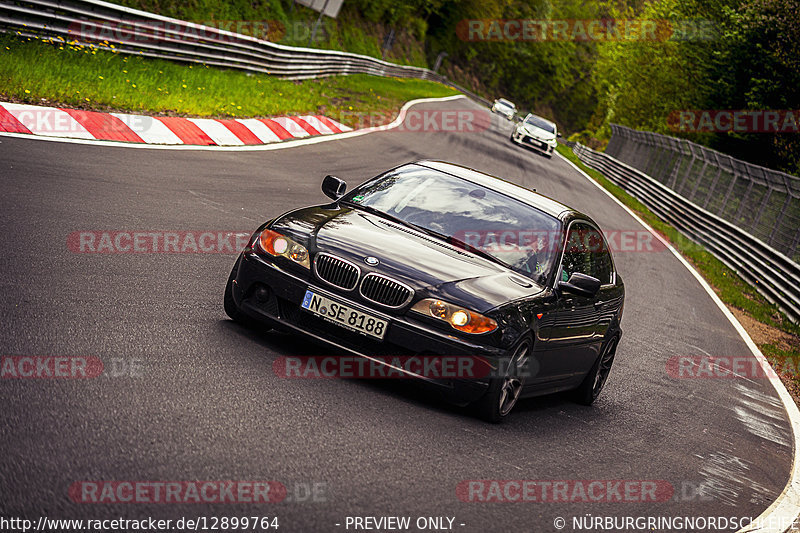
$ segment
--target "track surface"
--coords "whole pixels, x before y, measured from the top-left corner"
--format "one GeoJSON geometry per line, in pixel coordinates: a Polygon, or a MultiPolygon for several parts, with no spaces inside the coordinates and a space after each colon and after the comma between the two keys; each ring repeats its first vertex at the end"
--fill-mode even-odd
{"type": "MultiPolygon", "coordinates": [[[[1,516],[80,518],[278,515],[283,531],[343,531],[346,515],[452,516],[458,531],[554,531],[553,518],[583,515],[654,516],[757,516],[779,495],[787,481],[791,464],[791,436],[784,412],[768,380],[674,379],[664,369],[670,356],[707,354],[750,357],[744,342],[686,269],[669,253],[616,253],[615,260],[626,284],[625,332],[607,388],[593,408],[578,406],[562,395],[522,402],[505,425],[490,426],[421,393],[409,384],[347,380],[285,380],[274,375],[271,364],[279,355],[324,354],[320,348],[292,335],[254,333],[225,319],[221,291],[236,256],[229,254],[76,254],[66,249],[67,234],[81,230],[250,230],[286,209],[325,201],[318,184],[330,172],[356,184],[391,166],[421,158],[442,158],[506,177],[589,213],[606,229],[641,230],[640,225],[557,156],[550,160],[508,142],[511,123],[492,115],[492,127],[483,133],[387,132],[283,150],[245,153],[141,150],[0,138],[0,199],[2,270],[0,353],[4,355],[85,355],[141,362],[142,376],[81,380],[0,380],[0,491],[1,516]],[[287,501],[276,505],[77,505],[67,498],[67,488],[78,480],[229,480],[279,480],[293,492],[304,483],[324,482],[326,502],[287,501]],[[458,482],[471,479],[589,480],[594,479],[667,480],[676,488],[674,500],[654,503],[465,503],[455,496],[458,482]]],[[[472,109],[474,105],[463,99],[414,109],[472,109]]]]}

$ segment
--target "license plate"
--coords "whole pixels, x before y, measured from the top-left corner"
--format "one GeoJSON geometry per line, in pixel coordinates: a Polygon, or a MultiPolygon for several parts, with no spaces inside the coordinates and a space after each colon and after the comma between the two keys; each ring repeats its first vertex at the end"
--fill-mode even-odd
{"type": "Polygon", "coordinates": [[[349,306],[307,290],[304,297],[301,307],[326,320],[352,331],[382,340],[388,327],[388,322],[357,310],[349,306]]]}

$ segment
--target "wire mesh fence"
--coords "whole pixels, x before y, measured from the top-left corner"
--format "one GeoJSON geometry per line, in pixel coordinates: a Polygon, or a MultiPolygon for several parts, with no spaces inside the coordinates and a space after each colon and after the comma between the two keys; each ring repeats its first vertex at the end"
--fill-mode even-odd
{"type": "Polygon", "coordinates": [[[636,130],[612,123],[612,137],[606,149],[606,153],[655,179],[688,200],[738,227],[789,257],[796,262],[800,262],[800,178],[785,173],[748,163],[689,141],[655,133],[636,130]]]}

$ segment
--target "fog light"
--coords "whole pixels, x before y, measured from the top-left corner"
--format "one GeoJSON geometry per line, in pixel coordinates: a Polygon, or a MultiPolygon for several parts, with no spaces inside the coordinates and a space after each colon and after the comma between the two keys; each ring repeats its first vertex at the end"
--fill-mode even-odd
{"type": "Polygon", "coordinates": [[[255,295],[257,300],[262,303],[268,301],[270,298],[270,289],[264,285],[260,285],[255,291],[255,295]]]}

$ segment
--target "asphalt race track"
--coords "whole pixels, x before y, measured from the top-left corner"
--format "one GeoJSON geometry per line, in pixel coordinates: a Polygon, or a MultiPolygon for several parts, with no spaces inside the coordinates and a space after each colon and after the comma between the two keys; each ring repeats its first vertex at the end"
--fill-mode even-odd
{"type": "MultiPolygon", "coordinates": [[[[63,518],[278,516],[282,531],[345,531],[346,516],[453,516],[456,532],[557,531],[553,520],[581,516],[759,516],[787,484],[792,463],[792,434],[779,398],[767,379],[677,379],[666,372],[669,358],[683,355],[751,356],[743,340],[686,268],[668,251],[614,253],[627,289],[622,341],[606,389],[593,407],[578,406],[565,395],[522,401],[504,425],[489,425],[405,382],[334,379],[284,379],[273,373],[273,362],[282,355],[323,355],[326,350],[293,335],[253,332],[226,319],[221,295],[236,254],[76,253],[67,247],[68,236],[75,231],[247,231],[290,208],[324,202],[319,182],[328,173],[344,178],[351,186],[399,163],[425,158],[445,159],[502,176],[587,212],[606,230],[642,231],[635,220],[559,157],[549,159],[509,143],[511,123],[493,114],[490,129],[482,132],[390,131],[273,151],[178,151],[95,146],[0,137],[0,201],[2,265],[0,356],[90,356],[102,359],[107,372],[94,379],[1,379],[0,516],[63,518]],[[67,495],[72,483],[86,480],[277,480],[288,488],[287,500],[273,504],[76,504],[67,495]],[[675,489],[667,501],[482,503],[460,501],[455,491],[460,481],[473,480],[662,480],[675,489]],[[317,498],[306,496],[316,482],[317,498]]],[[[480,109],[465,99],[421,105],[413,109],[480,109]]]]}

